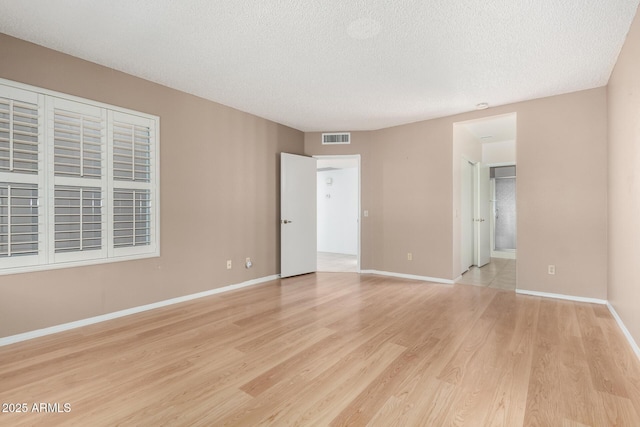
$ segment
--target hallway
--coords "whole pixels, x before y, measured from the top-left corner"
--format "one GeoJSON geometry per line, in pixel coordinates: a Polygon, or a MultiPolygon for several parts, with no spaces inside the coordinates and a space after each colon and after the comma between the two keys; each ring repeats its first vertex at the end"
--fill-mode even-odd
{"type": "Polygon", "coordinates": [[[358,268],[357,255],[340,254],[324,252],[317,252],[317,272],[358,272],[358,268]]]}
{"type": "Polygon", "coordinates": [[[512,259],[495,258],[491,258],[490,263],[480,268],[473,266],[455,283],[469,285],[480,286],[508,290],[516,290],[516,260],[512,259]]]}

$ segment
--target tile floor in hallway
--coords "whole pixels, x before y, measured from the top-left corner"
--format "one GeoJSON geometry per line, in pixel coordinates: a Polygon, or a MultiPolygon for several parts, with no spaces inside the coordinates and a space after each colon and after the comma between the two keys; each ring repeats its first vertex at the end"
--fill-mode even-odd
{"type": "Polygon", "coordinates": [[[357,255],[352,255],[323,252],[318,252],[317,257],[317,271],[322,272],[358,272],[357,261],[357,255]]]}
{"type": "Polygon", "coordinates": [[[483,286],[500,289],[511,290],[516,290],[516,260],[512,259],[495,258],[491,258],[490,263],[480,268],[473,266],[455,283],[479,286],[483,286]]]}

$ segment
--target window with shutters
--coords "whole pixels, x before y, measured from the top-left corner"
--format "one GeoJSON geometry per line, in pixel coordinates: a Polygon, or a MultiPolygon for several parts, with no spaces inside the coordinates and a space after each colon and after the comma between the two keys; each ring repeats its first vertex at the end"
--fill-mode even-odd
{"type": "Polygon", "coordinates": [[[133,259],[159,255],[158,117],[0,79],[0,274],[133,259]]]}

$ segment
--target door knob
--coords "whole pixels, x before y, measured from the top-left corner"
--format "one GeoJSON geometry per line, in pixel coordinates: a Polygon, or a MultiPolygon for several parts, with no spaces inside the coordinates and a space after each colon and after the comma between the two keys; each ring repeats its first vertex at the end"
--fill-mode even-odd
{"type": "Polygon", "coordinates": [[[284,224],[292,223],[294,221],[286,220],[287,219],[280,221],[284,224]]]}

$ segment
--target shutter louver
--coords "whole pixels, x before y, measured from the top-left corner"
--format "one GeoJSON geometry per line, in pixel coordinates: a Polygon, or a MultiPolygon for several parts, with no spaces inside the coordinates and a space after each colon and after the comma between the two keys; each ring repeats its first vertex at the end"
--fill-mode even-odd
{"type": "Polygon", "coordinates": [[[0,98],[0,171],[5,171],[34,174],[38,174],[38,139],[39,135],[38,126],[38,105],[4,98],[0,98]]]}
{"type": "Polygon", "coordinates": [[[39,239],[38,206],[38,192],[37,185],[27,184],[0,183],[0,257],[7,257],[38,254],[39,239]]]}
{"type": "Polygon", "coordinates": [[[100,188],[55,186],[55,230],[54,237],[56,253],[67,252],[98,250],[102,248],[102,193],[100,188]]]}
{"type": "Polygon", "coordinates": [[[149,190],[122,189],[114,189],[114,247],[125,247],[149,245],[151,242],[151,194],[149,190]]]}
{"type": "Polygon", "coordinates": [[[150,182],[151,139],[149,127],[131,124],[116,122],[113,127],[113,172],[115,180],[127,180],[143,182],[150,182]]]}
{"type": "Polygon", "coordinates": [[[68,176],[100,179],[102,175],[102,119],[78,113],[55,109],[54,114],[54,168],[56,176],[68,176]]]}

